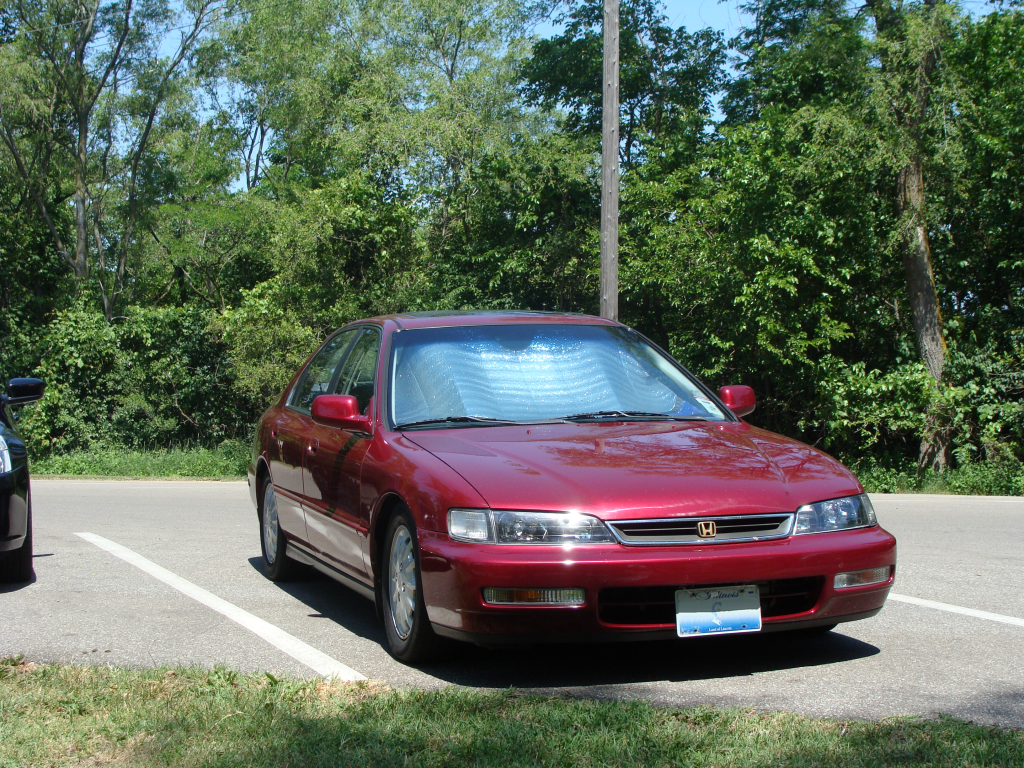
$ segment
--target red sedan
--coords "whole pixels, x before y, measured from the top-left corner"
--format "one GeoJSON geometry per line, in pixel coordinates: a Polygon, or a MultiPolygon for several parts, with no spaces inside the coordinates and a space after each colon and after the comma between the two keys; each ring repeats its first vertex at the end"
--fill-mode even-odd
{"type": "Polygon", "coordinates": [[[628,327],[595,317],[544,313],[453,313],[399,314],[360,321],[336,331],[307,362],[259,422],[248,480],[258,513],[266,574],[273,580],[289,578],[298,563],[314,567],[376,602],[393,656],[408,663],[428,657],[441,636],[484,644],[596,639],[639,639],[795,629],[829,630],[839,623],[873,616],[882,608],[894,578],[897,542],[877,524],[869,499],[853,474],[828,455],[801,443],[752,426],[741,419],[756,407],[751,388],[731,385],[713,393],[658,347],[628,327]]]}

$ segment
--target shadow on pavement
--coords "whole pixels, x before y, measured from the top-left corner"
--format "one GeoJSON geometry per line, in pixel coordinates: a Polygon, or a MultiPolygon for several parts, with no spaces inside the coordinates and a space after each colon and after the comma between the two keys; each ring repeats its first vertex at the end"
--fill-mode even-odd
{"type": "MultiPolygon", "coordinates": [[[[963,703],[958,710],[957,716],[970,722],[992,726],[1007,727],[1019,730],[1024,729],[1024,690],[1004,689],[981,691],[963,703]]],[[[939,716],[944,712],[934,711],[932,715],[939,716]]]]}
{"type": "MultiPolygon", "coordinates": [[[[358,636],[385,645],[385,632],[377,619],[375,606],[372,602],[327,577],[309,569],[307,575],[293,581],[275,582],[275,586],[312,609],[310,616],[333,621],[358,636]]],[[[262,575],[262,557],[250,557],[247,562],[262,575]]]]}
{"type": "MultiPolygon", "coordinates": [[[[810,636],[788,633],[644,642],[532,645],[502,649],[486,649],[471,644],[448,641],[440,661],[416,667],[423,672],[448,683],[481,688],[543,688],[595,686],[662,681],[676,681],[740,677],[762,672],[833,664],[869,657],[879,653],[878,647],[843,635],[840,631],[810,636]]],[[[332,620],[354,634],[385,646],[385,636],[372,602],[312,571],[308,579],[275,585],[314,610],[313,616],[332,620]]],[[[248,559],[253,568],[262,572],[261,557],[248,559]]]]}
{"type": "Polygon", "coordinates": [[[32,578],[28,581],[12,583],[0,583],[0,594],[15,592],[28,587],[36,583],[37,577],[33,569],[32,578]]]}
{"type": "Polygon", "coordinates": [[[679,681],[741,677],[763,672],[839,663],[872,656],[880,652],[876,646],[833,632],[822,636],[790,636],[786,633],[644,642],[565,644],[494,650],[468,645],[451,648],[449,660],[421,667],[422,671],[451,683],[484,688],[549,688],[614,685],[660,681],[679,681]]]}

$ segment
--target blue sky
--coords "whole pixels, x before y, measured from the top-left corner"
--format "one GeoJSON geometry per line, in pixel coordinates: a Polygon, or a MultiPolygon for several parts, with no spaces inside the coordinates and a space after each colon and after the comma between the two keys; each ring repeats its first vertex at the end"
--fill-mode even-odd
{"type": "Polygon", "coordinates": [[[724,31],[727,40],[732,37],[739,31],[743,15],[739,8],[740,3],[733,0],[722,2],[715,0],[669,0],[666,4],[665,16],[669,19],[669,26],[673,28],[684,26],[690,31],[710,27],[724,31]]]}
{"type": "MultiPolygon", "coordinates": [[[[728,42],[741,28],[744,15],[739,9],[740,4],[739,0],[726,0],[722,2],[715,0],[666,0],[664,12],[669,21],[669,26],[673,28],[684,26],[690,31],[710,27],[723,31],[728,42]]],[[[961,0],[960,5],[975,15],[983,15],[992,9],[992,5],[985,0],[961,0]]],[[[536,27],[537,34],[546,37],[557,31],[553,24],[541,24],[536,27]]]]}
{"type": "MultiPolygon", "coordinates": [[[[691,31],[709,26],[724,31],[728,40],[739,30],[741,14],[738,0],[728,0],[722,3],[716,0],[667,0],[664,13],[668,19],[670,27],[684,26],[691,31]]],[[[539,24],[536,28],[536,34],[546,38],[559,30],[554,24],[539,24]]],[[[556,15],[560,12],[557,8],[556,15]]]]}

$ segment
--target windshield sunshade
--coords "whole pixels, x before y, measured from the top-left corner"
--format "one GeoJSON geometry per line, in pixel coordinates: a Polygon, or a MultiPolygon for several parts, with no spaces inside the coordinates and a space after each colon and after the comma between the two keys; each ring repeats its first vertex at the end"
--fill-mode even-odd
{"type": "Polygon", "coordinates": [[[532,422],[605,411],[640,412],[647,415],[698,416],[717,421],[729,418],[694,383],[668,359],[627,329],[609,326],[524,324],[414,329],[398,332],[394,338],[392,366],[391,417],[395,425],[468,416],[511,421],[532,422]]]}

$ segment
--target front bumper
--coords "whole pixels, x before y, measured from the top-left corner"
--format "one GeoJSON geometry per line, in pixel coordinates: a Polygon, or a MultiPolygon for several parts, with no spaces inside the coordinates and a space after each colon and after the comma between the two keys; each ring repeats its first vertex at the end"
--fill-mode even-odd
{"type": "Polygon", "coordinates": [[[15,466],[11,472],[0,475],[0,557],[6,552],[17,550],[23,545],[28,528],[28,468],[23,462],[21,465],[15,466]]]}
{"type": "Polygon", "coordinates": [[[440,634],[483,642],[594,639],[643,639],[675,636],[673,615],[665,612],[675,588],[714,585],[762,584],[763,631],[818,626],[868,617],[881,610],[893,582],[835,591],[833,584],[835,574],[896,564],[896,540],[878,526],[853,531],[794,536],[779,540],[728,544],[648,547],[633,547],[616,544],[565,547],[484,545],[453,542],[445,532],[419,531],[423,591],[429,619],[440,634]],[[487,605],[482,598],[483,587],[558,588],[585,588],[586,600],[580,607],[487,605]],[[788,595],[798,587],[802,598],[776,599],[766,611],[765,595],[788,595]],[[634,608],[623,612],[621,605],[632,601],[634,608]]]}

